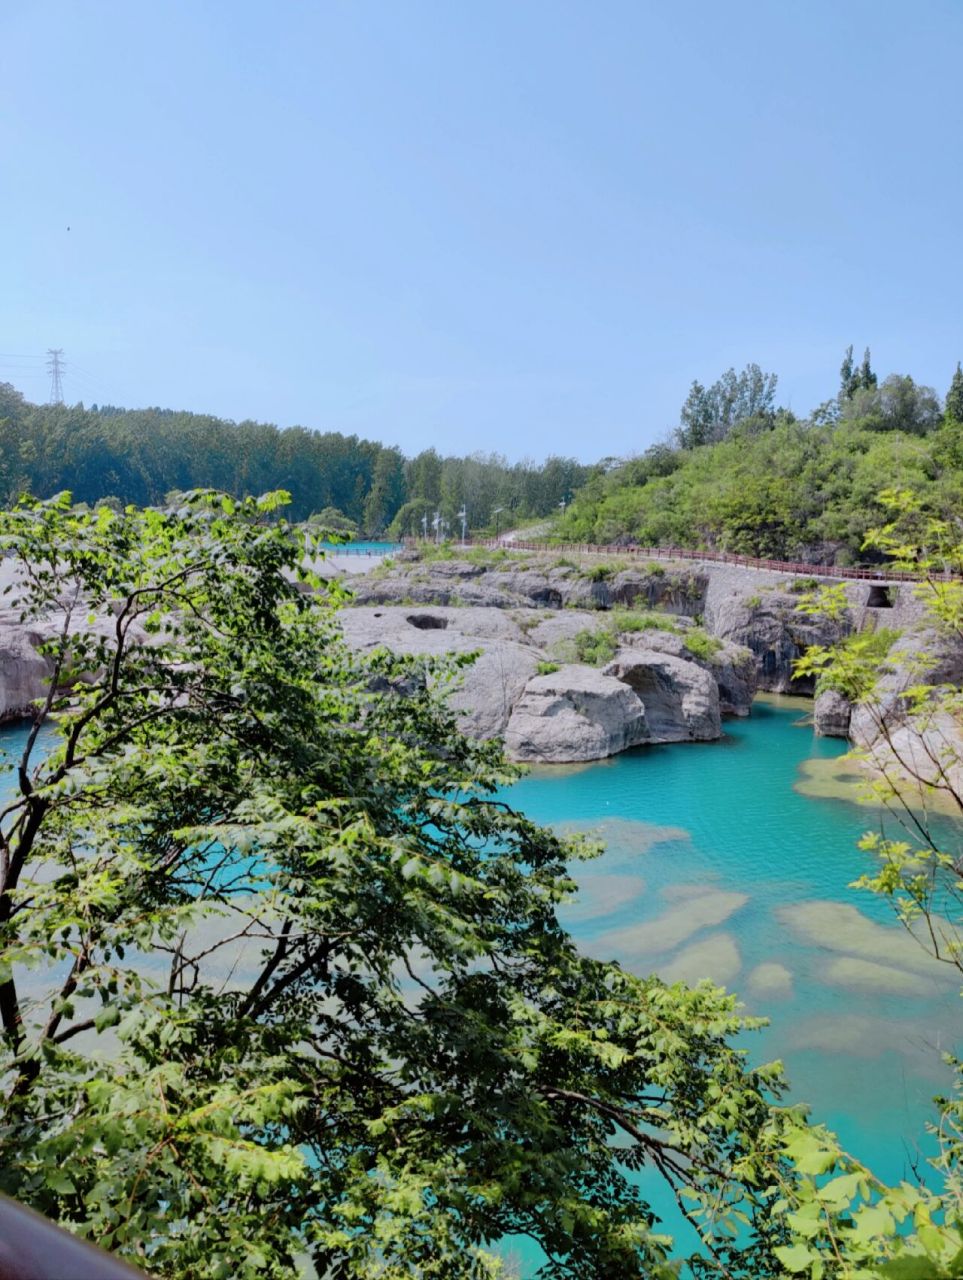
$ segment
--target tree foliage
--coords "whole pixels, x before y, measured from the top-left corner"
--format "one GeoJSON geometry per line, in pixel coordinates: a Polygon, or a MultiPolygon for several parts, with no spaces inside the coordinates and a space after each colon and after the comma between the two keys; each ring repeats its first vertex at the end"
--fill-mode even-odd
{"type": "Polygon", "coordinates": [[[771,1214],[774,1180],[793,1183],[791,1153],[803,1121],[778,1107],[779,1068],[752,1069],[731,1040],[749,1026],[732,997],[707,985],[691,991],[582,956],[557,921],[556,906],[573,891],[567,863],[592,851],[558,838],[491,796],[509,774],[497,747],[464,740],[434,687],[457,674],[457,665],[346,650],[334,614],[339,591],[301,569],[315,548],[308,533],[283,521],[276,497],[241,502],[201,492],[168,510],[73,509],[66,498],[28,502],[0,519],[2,546],[18,567],[17,597],[25,625],[43,631],[52,680],[21,759],[9,762],[16,790],[0,817],[0,1005],[5,1092],[0,1119],[0,1186],[160,1277],[291,1277],[302,1254],[326,1277],[486,1276],[496,1267],[487,1248],[509,1232],[533,1236],[547,1253],[544,1277],[675,1276],[670,1247],[633,1177],[643,1164],[659,1169],[705,1237],[704,1268],[733,1276],[781,1274],[778,1253],[791,1236],[771,1214]]]}
{"type": "Polygon", "coordinates": [[[774,414],[774,399],[778,375],[763,372],[757,364],[751,363],[739,375],[732,367],[707,389],[697,381],[693,381],[689,394],[680,411],[680,425],[676,438],[682,448],[693,448],[717,442],[726,438],[738,423],[751,423],[758,431],[771,424],[774,414]]]}
{"type": "Polygon", "coordinates": [[[752,1067],[733,1039],[759,1023],[742,1018],[735,998],[705,983],[693,991],[581,955],[558,922],[555,908],[574,891],[568,865],[593,851],[536,826],[492,794],[511,774],[496,745],[467,742],[439,693],[464,663],[349,652],[337,628],[338,587],[304,571],[317,549],[307,530],[284,522],[276,495],[253,501],[197,492],[168,510],[73,509],[66,498],[28,502],[0,519],[0,543],[18,568],[16,594],[25,624],[42,632],[52,679],[21,758],[9,763],[16,788],[0,817],[0,1006],[4,1095],[0,1117],[0,1187],[85,1235],[168,1278],[293,1277],[304,1259],[331,1280],[495,1276],[491,1245],[516,1232],[535,1238],[545,1251],[544,1280],[678,1276],[679,1258],[634,1176],[645,1165],[658,1171],[702,1239],[688,1265],[699,1278],[949,1276],[963,1255],[955,1202],[914,1187],[885,1188],[797,1109],[780,1106],[780,1066],[752,1067]]]}
{"type": "MultiPolygon", "coordinates": [[[[890,823],[865,834],[860,847],[876,856],[877,870],[858,879],[856,886],[889,900],[898,919],[936,958],[963,975],[963,862],[959,840],[963,827],[963,741],[958,730],[963,716],[963,694],[957,684],[933,678],[934,650],[959,653],[963,645],[963,543],[957,521],[933,517],[911,491],[887,490],[879,498],[888,518],[866,535],[869,546],[886,554],[893,566],[923,574],[923,580],[915,589],[923,606],[929,652],[899,655],[905,674],[895,699],[888,665],[868,637],[830,647],[812,647],[796,665],[800,673],[813,675],[849,698],[873,726],[873,745],[850,753],[869,767],[869,794],[891,817],[890,823]]],[[[963,1062],[947,1054],[955,1079],[951,1095],[938,1100],[940,1114],[931,1128],[940,1145],[934,1167],[943,1180],[940,1192],[908,1205],[904,1218],[878,1218],[879,1228],[891,1232],[902,1222],[902,1269],[883,1270],[885,1274],[927,1277],[956,1276],[963,1268],[963,1062]]],[[[822,613],[840,611],[845,604],[840,588],[828,588],[814,596],[809,607],[822,613]]],[[[885,1192],[881,1203],[892,1210],[892,1201],[885,1192]]]]}
{"type": "Polygon", "coordinates": [[[958,362],[946,397],[945,406],[947,417],[958,424],[963,422],[963,366],[958,362]]]}
{"type": "Polygon", "coordinates": [[[240,497],[282,487],[291,493],[291,516],[300,520],[332,507],[370,534],[382,533],[409,499],[426,498],[451,522],[464,503],[473,528],[488,525],[495,505],[513,510],[519,518],[551,514],[582,482],[589,470],[571,459],[549,458],[543,466],[530,461],[511,464],[497,454],[442,458],[431,449],[409,460],[398,449],[349,435],[245,421],[237,424],[210,416],[155,408],[133,411],[104,406],[31,405],[8,384],[0,384],[0,502],[8,505],[26,491],[41,497],[69,488],[78,500],[92,505],[110,495],[121,504],[159,504],[168,493],[209,486],[240,497]]]}

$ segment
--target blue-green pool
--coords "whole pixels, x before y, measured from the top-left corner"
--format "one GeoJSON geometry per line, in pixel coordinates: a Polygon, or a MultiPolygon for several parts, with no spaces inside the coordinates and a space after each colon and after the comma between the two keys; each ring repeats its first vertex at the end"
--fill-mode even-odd
{"type": "Polygon", "coordinates": [[[389,541],[354,540],[344,543],[323,543],[322,546],[325,550],[334,554],[366,554],[389,555],[403,549],[403,544],[389,541]]]}
{"type": "MultiPolygon", "coordinates": [[[[722,742],[643,748],[591,766],[534,770],[504,794],[510,802],[543,823],[598,831],[608,846],[601,858],[575,868],[581,887],[578,901],[564,910],[566,922],[585,949],[637,970],[696,980],[704,975],[740,993],[749,1012],[770,1015],[771,1027],[746,1041],[755,1060],[783,1059],[796,1097],[811,1103],[814,1116],[834,1127],[850,1150],[888,1181],[911,1174],[932,1097],[948,1080],[939,1053],[959,1048],[960,1006],[957,984],[896,924],[884,903],[847,886],[870,862],[855,846],[862,832],[880,823],[879,812],[844,799],[817,799],[798,790],[804,768],[829,766],[845,752],[845,743],[814,737],[802,701],[777,699],[757,703],[749,720],[728,720],[722,742]]],[[[676,1213],[656,1182],[645,1182],[669,1229],[684,1236],[676,1213]]],[[[532,1275],[536,1255],[523,1243],[516,1249],[522,1276],[532,1275]]],[[[26,731],[15,728],[0,731],[0,745],[13,752],[26,731]]]]}
{"type": "MultiPolygon", "coordinates": [[[[810,1102],[814,1116],[834,1128],[848,1148],[887,1180],[911,1176],[932,1097],[949,1079],[939,1054],[958,1047],[961,1019],[958,986],[895,922],[886,904],[848,885],[872,862],[855,847],[861,833],[880,824],[881,813],[844,799],[816,799],[799,791],[803,767],[843,756],[846,743],[814,737],[802,699],[757,701],[750,719],[726,721],[723,742],[642,748],[591,766],[535,770],[504,794],[511,803],[543,823],[599,832],[608,848],[598,860],[574,868],[581,885],[579,901],[564,911],[566,922],[587,951],[637,970],[693,980],[706,976],[740,993],[749,1012],[769,1015],[772,1026],[746,1040],[754,1060],[783,1059],[795,1099],[810,1102]]],[[[670,1229],[681,1235],[678,1216],[656,1182],[645,1182],[670,1229]]],[[[531,1273],[534,1255],[522,1242],[517,1249],[523,1277],[531,1273]]]]}

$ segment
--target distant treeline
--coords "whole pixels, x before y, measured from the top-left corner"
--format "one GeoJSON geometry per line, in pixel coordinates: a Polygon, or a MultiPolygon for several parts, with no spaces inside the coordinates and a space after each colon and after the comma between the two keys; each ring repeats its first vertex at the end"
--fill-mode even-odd
{"type": "Polygon", "coordinates": [[[0,501],[8,505],[25,491],[44,497],[67,488],[78,502],[94,503],[108,499],[140,505],[159,504],[172,492],[210,486],[237,495],[283,488],[292,493],[292,518],[342,514],[344,525],[372,534],[416,532],[439,513],[449,530],[456,530],[463,506],[472,529],[553,514],[586,479],[590,469],[569,458],[550,458],[542,465],[527,461],[511,464],[497,454],[444,458],[431,449],[408,460],[398,448],[343,434],[246,421],[237,424],[211,416],[161,409],[127,410],[111,406],[34,405],[8,384],[0,384],[0,501]]]}

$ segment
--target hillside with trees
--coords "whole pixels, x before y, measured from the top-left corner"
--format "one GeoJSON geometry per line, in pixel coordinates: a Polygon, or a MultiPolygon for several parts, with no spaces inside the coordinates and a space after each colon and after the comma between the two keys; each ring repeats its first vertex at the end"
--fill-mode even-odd
{"type": "Polygon", "coordinates": [[[740,375],[731,369],[709,388],[695,381],[680,411],[680,425],[669,440],[608,468],[599,467],[557,525],[564,541],[714,548],[749,555],[844,564],[866,558],[861,549],[867,531],[886,519],[876,494],[887,485],[914,493],[927,513],[935,516],[958,510],[963,499],[963,371],[958,365],[945,400],[907,375],[892,374],[881,381],[872,368],[869,350],[857,364],[849,347],[842,363],[838,393],[803,419],[775,403],[777,378],[751,363],[740,375]]]}
{"type": "Polygon", "coordinates": [[[500,455],[443,456],[431,448],[409,459],[399,449],[349,435],[247,421],[236,423],[207,415],[156,408],[129,410],[108,406],[35,405],[8,384],[0,384],[0,503],[8,506],[24,492],[43,498],[68,489],[77,501],[91,504],[107,499],[139,505],[161,504],[168,492],[210,487],[238,496],[283,488],[291,494],[292,517],[304,520],[327,510],[330,524],[379,535],[391,527],[395,537],[420,530],[422,514],[439,512],[448,529],[455,530],[463,506],[471,528],[488,527],[497,507],[503,510],[502,524],[552,514],[585,480],[590,470],[572,459],[556,457],[538,465],[529,460],[510,464],[500,455]]]}

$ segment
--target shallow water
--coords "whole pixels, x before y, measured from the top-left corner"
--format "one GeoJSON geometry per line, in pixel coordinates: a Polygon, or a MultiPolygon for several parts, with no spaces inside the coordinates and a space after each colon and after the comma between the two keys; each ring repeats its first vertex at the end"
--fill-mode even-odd
{"type": "MultiPolygon", "coordinates": [[[[811,1103],[813,1116],[834,1128],[848,1149],[888,1181],[911,1175],[932,1097],[949,1079],[939,1053],[958,1048],[961,1013],[957,983],[896,923],[884,902],[848,886],[872,861],[855,847],[862,832],[880,823],[879,813],[848,800],[804,795],[807,762],[839,758],[847,744],[814,736],[801,699],[774,699],[756,703],[751,719],[727,721],[722,742],[642,748],[591,766],[534,770],[505,794],[535,820],[573,830],[596,830],[607,848],[598,860],[572,868],[581,886],[579,900],[563,914],[585,950],[638,971],[694,981],[706,976],[740,994],[749,1012],[769,1015],[772,1026],[746,1040],[753,1060],[783,1059],[795,1099],[811,1103]]],[[[645,1182],[669,1229],[679,1230],[677,1215],[656,1183],[645,1182]]],[[[520,1244],[522,1275],[531,1275],[534,1254],[520,1244]]]]}
{"type": "MultiPolygon", "coordinates": [[[[848,1148],[889,1182],[910,1175],[920,1156],[917,1142],[947,1077],[939,1052],[959,1049],[960,1005],[957,984],[895,923],[886,904],[847,885],[872,863],[855,846],[861,833],[880,822],[877,812],[840,798],[823,798],[802,792],[814,762],[830,762],[845,753],[844,742],[815,738],[800,700],[757,702],[750,719],[726,721],[726,735],[720,743],[641,748],[597,765],[534,770],[505,794],[512,804],[545,824],[597,832],[607,845],[603,856],[573,868],[581,887],[577,901],[564,909],[564,919],[584,949],[601,958],[614,958],[636,971],[695,981],[705,976],[741,994],[749,1012],[769,1015],[772,1026],[746,1040],[754,1060],[783,1059],[795,1099],[810,1102],[814,1116],[834,1128],[848,1148]]],[[[681,1232],[677,1214],[657,1182],[646,1179],[645,1186],[670,1230],[681,1232]]],[[[538,1256],[524,1243],[512,1248],[524,1276],[532,1275],[538,1256]]],[[[26,730],[0,729],[0,746],[14,753],[26,730]]]]}

